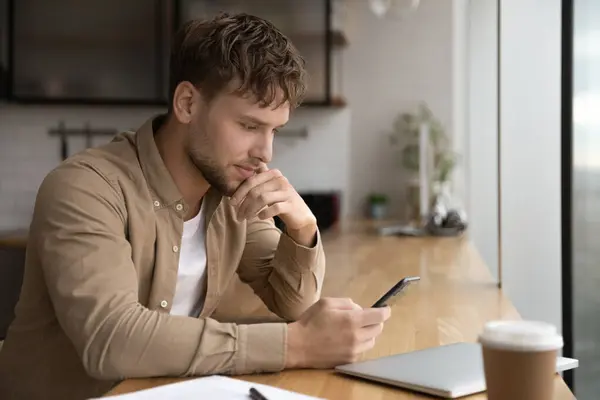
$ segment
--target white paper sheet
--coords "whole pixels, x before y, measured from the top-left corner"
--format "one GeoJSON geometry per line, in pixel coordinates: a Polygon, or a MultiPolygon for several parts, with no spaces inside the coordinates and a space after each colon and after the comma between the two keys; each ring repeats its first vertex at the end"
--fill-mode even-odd
{"type": "Polygon", "coordinates": [[[188,380],[130,393],[100,398],[89,400],[105,400],[109,399],[120,400],[162,400],[175,399],[179,400],[218,399],[233,399],[250,400],[249,391],[250,387],[254,387],[264,395],[268,400],[320,400],[317,398],[265,385],[244,381],[223,376],[209,376],[188,380]]]}

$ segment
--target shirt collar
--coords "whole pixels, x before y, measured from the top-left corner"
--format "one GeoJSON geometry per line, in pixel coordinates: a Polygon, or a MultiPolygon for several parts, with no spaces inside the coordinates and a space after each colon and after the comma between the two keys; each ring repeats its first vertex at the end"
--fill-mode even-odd
{"type": "MultiPolygon", "coordinates": [[[[136,132],[136,145],[141,168],[149,188],[152,194],[153,200],[160,208],[165,207],[169,207],[176,203],[180,203],[185,207],[182,211],[186,212],[189,208],[175,183],[170,173],[165,165],[156,145],[154,138],[154,133],[167,116],[163,114],[148,119],[136,132]]],[[[210,217],[221,201],[222,196],[218,191],[211,187],[203,199],[206,203],[206,216],[210,217]]]]}

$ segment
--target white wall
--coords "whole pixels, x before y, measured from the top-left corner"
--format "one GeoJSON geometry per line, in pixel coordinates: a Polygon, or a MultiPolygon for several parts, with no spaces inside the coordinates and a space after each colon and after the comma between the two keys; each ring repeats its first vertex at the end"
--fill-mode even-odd
{"type": "MultiPolygon", "coordinates": [[[[45,175],[60,162],[60,144],[58,138],[49,136],[47,131],[58,126],[59,120],[64,120],[68,128],[82,127],[87,120],[93,128],[106,128],[129,129],[137,127],[147,118],[160,110],[143,108],[112,108],[106,107],[94,108],[19,106],[1,104],[0,109],[0,230],[25,228],[29,223],[37,190],[45,175]]],[[[85,145],[84,141],[74,138],[70,143],[70,154],[83,149],[85,145]]],[[[100,138],[94,141],[93,145],[100,144],[108,138],[100,138]]]]}
{"type": "Polygon", "coordinates": [[[561,21],[561,0],[502,0],[501,14],[500,107],[501,259],[503,288],[523,317],[544,320],[561,327],[561,210],[560,147],[561,21]]]}
{"type": "Polygon", "coordinates": [[[273,160],[269,167],[280,169],[293,184],[297,191],[328,192],[337,190],[342,191],[341,210],[342,217],[349,213],[350,180],[350,126],[351,112],[349,108],[338,110],[317,109],[313,110],[302,110],[298,115],[294,115],[287,126],[290,130],[301,129],[307,125],[309,130],[307,139],[280,137],[274,142],[274,149],[273,160]]]}
{"type": "Polygon", "coordinates": [[[469,234],[495,278],[501,281],[503,289],[524,318],[540,319],[562,326],[561,296],[560,107],[560,50],[561,8],[559,0],[502,0],[499,17],[497,0],[471,0],[469,8],[469,43],[468,84],[469,96],[468,183],[470,222],[469,234]],[[498,39],[498,16],[501,24],[498,39]]]}
{"type": "Polygon", "coordinates": [[[345,4],[346,14],[344,25],[350,44],[342,53],[343,83],[342,90],[352,108],[351,131],[351,211],[357,213],[362,212],[365,199],[371,191],[380,191],[390,195],[393,216],[403,216],[404,204],[404,176],[397,166],[387,136],[397,115],[402,112],[411,111],[421,100],[426,102],[452,135],[454,127],[453,112],[453,1],[422,0],[419,8],[413,13],[402,19],[380,19],[373,15],[365,1],[347,0],[345,4]]]}
{"type": "Polygon", "coordinates": [[[467,171],[469,171],[468,132],[469,127],[468,120],[468,88],[469,70],[468,66],[469,58],[469,0],[453,0],[452,19],[452,108],[452,134],[453,148],[460,156],[460,161],[457,165],[452,175],[452,184],[457,203],[470,213],[469,199],[467,189],[467,171]]]}
{"type": "MultiPolygon", "coordinates": [[[[64,120],[68,128],[80,128],[87,121],[95,128],[135,129],[151,116],[164,110],[144,107],[55,107],[0,105],[0,230],[20,229],[28,226],[37,190],[45,175],[60,162],[59,138],[49,136],[47,132],[50,128],[57,127],[59,120],[64,120]]],[[[278,138],[274,145],[273,167],[281,168],[299,191],[311,191],[336,190],[342,192],[342,214],[347,213],[349,185],[348,172],[350,110],[301,109],[296,111],[289,122],[291,129],[308,128],[308,139],[278,138]]],[[[69,141],[71,154],[85,148],[85,141],[74,137],[69,141]]],[[[100,144],[108,139],[99,137],[92,145],[100,144]]]]}
{"type": "Polygon", "coordinates": [[[498,19],[497,4],[499,0],[470,0],[469,5],[468,16],[468,61],[467,65],[468,75],[467,85],[468,89],[468,152],[469,167],[467,171],[467,177],[469,221],[469,234],[483,259],[489,268],[494,280],[499,280],[499,238],[498,141],[498,19]]]}

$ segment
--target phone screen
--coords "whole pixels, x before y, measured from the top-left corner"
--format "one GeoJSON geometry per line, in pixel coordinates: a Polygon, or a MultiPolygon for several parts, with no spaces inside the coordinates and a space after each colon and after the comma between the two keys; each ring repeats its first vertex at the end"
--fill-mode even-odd
{"type": "Polygon", "coordinates": [[[420,280],[420,277],[416,276],[409,276],[402,279],[396,284],[378,300],[374,303],[373,308],[389,306],[393,305],[392,301],[397,298],[399,294],[403,292],[407,286],[408,286],[412,283],[420,280]]]}

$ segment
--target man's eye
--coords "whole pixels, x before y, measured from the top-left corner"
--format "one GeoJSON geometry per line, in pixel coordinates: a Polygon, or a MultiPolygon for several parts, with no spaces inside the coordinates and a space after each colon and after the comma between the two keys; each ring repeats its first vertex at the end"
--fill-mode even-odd
{"type": "Polygon", "coordinates": [[[241,125],[244,129],[248,130],[252,130],[253,131],[257,129],[257,126],[253,125],[245,124],[246,123],[241,123],[241,125]]]}

